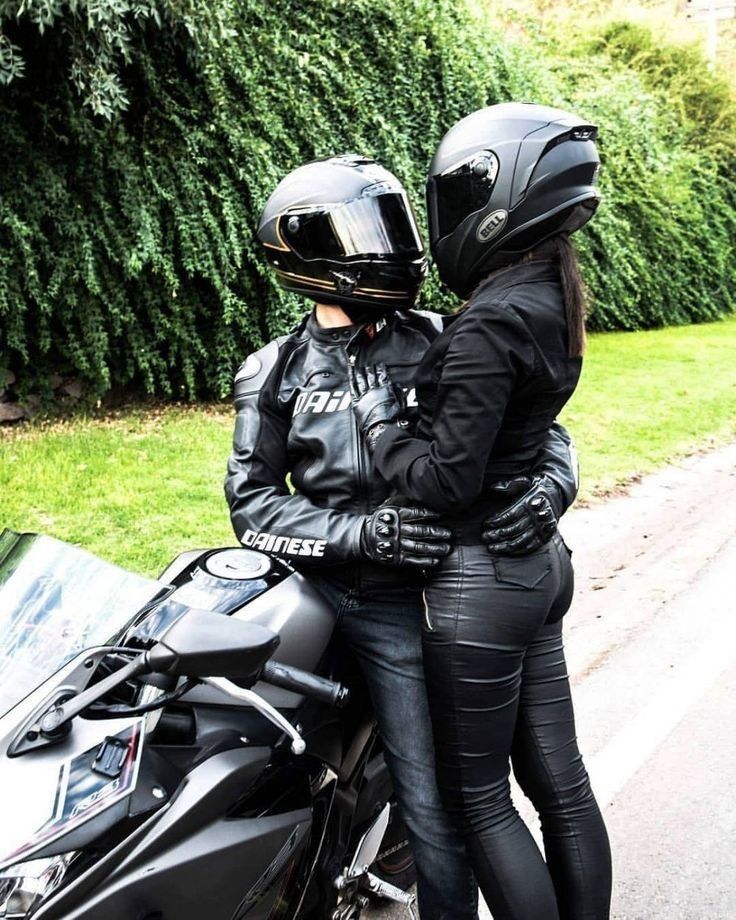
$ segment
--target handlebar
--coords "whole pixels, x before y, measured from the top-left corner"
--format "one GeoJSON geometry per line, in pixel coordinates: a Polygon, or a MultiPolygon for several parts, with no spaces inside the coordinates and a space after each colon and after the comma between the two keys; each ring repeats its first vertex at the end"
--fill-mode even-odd
{"type": "Polygon", "coordinates": [[[277,687],[306,695],[316,699],[330,706],[341,708],[345,706],[349,698],[349,689],[341,684],[294,667],[270,661],[265,664],[261,673],[262,680],[277,687]]]}

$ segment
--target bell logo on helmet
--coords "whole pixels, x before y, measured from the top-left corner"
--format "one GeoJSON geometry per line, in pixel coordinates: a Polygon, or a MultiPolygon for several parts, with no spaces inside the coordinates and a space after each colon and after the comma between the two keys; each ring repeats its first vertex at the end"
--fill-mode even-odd
{"type": "Polygon", "coordinates": [[[477,240],[482,243],[486,243],[498,235],[502,230],[506,224],[508,217],[508,212],[502,209],[497,209],[483,219],[477,228],[476,235],[477,240]]]}

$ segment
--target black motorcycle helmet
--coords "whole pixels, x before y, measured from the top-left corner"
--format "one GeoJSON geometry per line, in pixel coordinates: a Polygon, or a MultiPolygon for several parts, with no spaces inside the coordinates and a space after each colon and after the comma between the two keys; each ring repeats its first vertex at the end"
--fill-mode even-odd
{"type": "Polygon", "coordinates": [[[601,199],[595,185],[600,163],[595,143],[598,128],[573,114],[550,107],[525,103],[504,103],[481,109],[458,122],[445,134],[433,158],[426,187],[431,251],[442,281],[460,297],[467,297],[486,274],[512,261],[554,234],[575,232],[589,220],[601,199]]]}
{"type": "Polygon", "coordinates": [[[352,315],[380,314],[413,306],[426,276],[427,261],[415,218],[404,189],[395,176],[371,159],[351,154],[315,161],[298,168],[285,177],[270,196],[259,221],[258,237],[282,287],[322,303],[340,306],[352,315]]]}

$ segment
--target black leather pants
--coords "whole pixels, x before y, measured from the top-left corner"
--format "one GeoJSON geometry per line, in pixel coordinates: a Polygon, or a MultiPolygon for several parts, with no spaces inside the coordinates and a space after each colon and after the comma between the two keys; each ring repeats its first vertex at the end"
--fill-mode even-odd
{"type": "Polygon", "coordinates": [[[425,592],[427,609],[423,633],[423,652],[434,734],[440,791],[446,808],[461,828],[478,882],[495,920],[605,920],[610,914],[611,866],[608,836],[577,746],[573,711],[562,640],[560,620],[572,598],[573,574],[569,554],[558,535],[543,550],[518,558],[491,557],[483,545],[457,545],[433,577],[425,592]],[[510,760],[518,783],[540,814],[547,862],[511,802],[509,782],[510,760]]]}

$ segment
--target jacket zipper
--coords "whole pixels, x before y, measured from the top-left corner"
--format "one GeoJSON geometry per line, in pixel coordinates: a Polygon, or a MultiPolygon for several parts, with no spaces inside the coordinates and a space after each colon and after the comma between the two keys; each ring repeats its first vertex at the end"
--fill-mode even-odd
{"type": "MultiPolygon", "coordinates": [[[[361,498],[366,505],[369,501],[370,497],[367,487],[363,454],[363,444],[357,420],[351,410],[353,422],[353,429],[355,453],[357,464],[359,490],[361,498]]],[[[353,354],[347,356],[348,364],[353,368],[357,361],[357,356],[353,354]]]]}
{"type": "MultiPolygon", "coordinates": [[[[365,475],[365,469],[363,459],[363,443],[356,417],[351,409],[353,427],[354,449],[358,478],[358,485],[361,498],[365,506],[367,505],[370,497],[368,493],[367,482],[365,475]]],[[[361,576],[363,563],[359,560],[355,568],[355,589],[358,594],[360,593],[362,579],[361,576]]],[[[353,368],[358,360],[356,354],[348,354],[346,349],[348,364],[353,368]]]]}

